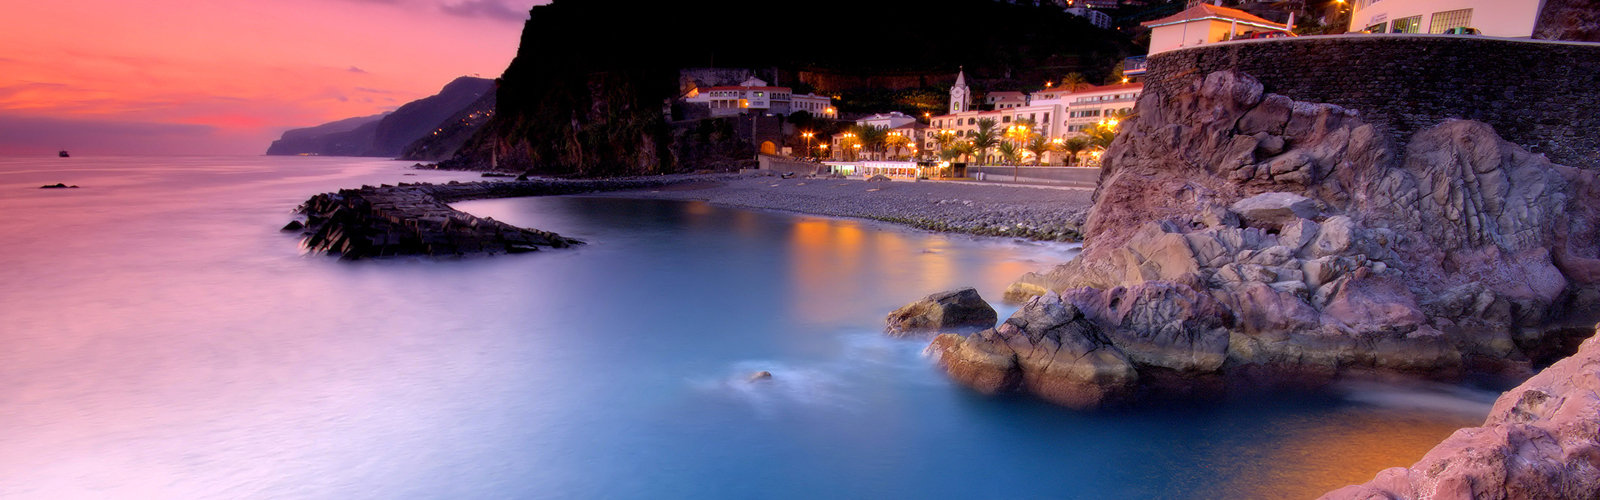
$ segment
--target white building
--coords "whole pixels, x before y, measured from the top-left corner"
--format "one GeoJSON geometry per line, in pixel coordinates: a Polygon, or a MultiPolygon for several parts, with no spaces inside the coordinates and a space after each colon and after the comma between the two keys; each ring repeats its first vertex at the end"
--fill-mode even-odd
{"type": "Polygon", "coordinates": [[[908,144],[900,148],[885,147],[885,152],[863,152],[858,155],[850,151],[854,146],[850,140],[851,132],[844,132],[836,134],[829,139],[832,158],[839,160],[852,159],[863,159],[882,160],[888,157],[907,156],[915,157],[925,139],[927,125],[918,122],[915,117],[899,112],[890,112],[870,116],[859,119],[854,123],[859,126],[867,126],[884,129],[889,136],[906,136],[908,144]]]}
{"type": "Polygon", "coordinates": [[[830,97],[812,94],[794,95],[790,88],[769,86],[765,81],[752,77],[735,86],[720,86],[691,89],[684,98],[686,102],[709,106],[713,117],[740,115],[749,112],[781,114],[787,115],[796,111],[808,111],[814,115],[832,118],[837,118],[837,110],[832,107],[830,97]]]}
{"type": "Polygon", "coordinates": [[[1111,16],[1103,12],[1083,7],[1072,7],[1063,10],[1066,12],[1073,15],[1086,18],[1092,24],[1097,27],[1104,29],[1111,29],[1112,25],[1112,20],[1111,16]]]}
{"type": "MultiPolygon", "coordinates": [[[[1141,83],[1132,83],[1083,88],[1077,90],[1049,89],[1029,95],[1024,105],[985,111],[973,110],[932,117],[921,145],[927,151],[935,153],[938,149],[936,134],[949,135],[958,140],[970,138],[979,129],[979,122],[986,119],[993,120],[999,133],[1004,133],[1017,127],[1032,124],[1028,132],[1036,133],[1052,141],[1063,140],[1083,134],[1082,130],[1097,123],[1130,113],[1143,88],[1141,83]]],[[[1061,153],[1048,153],[1043,163],[1059,163],[1064,158],[1061,153]]],[[[961,94],[952,89],[952,107],[961,94]]],[[[994,151],[990,151],[990,158],[983,161],[993,161],[994,151]]]]}
{"type": "Polygon", "coordinates": [[[994,92],[990,92],[984,96],[985,107],[996,110],[1008,109],[1017,107],[1026,106],[1028,102],[1027,95],[1022,92],[1012,91],[998,91],[994,92]]]}
{"type": "Polygon", "coordinates": [[[1152,55],[1181,48],[1230,40],[1255,32],[1288,33],[1289,29],[1286,24],[1275,23],[1240,10],[1206,4],[1199,4],[1172,16],[1142,23],[1151,29],[1151,40],[1148,54],[1152,55]]]}
{"type": "Polygon", "coordinates": [[[958,76],[950,91],[951,98],[949,112],[953,114],[971,110],[971,91],[965,81],[964,74],[964,70],[958,72],[958,76]]]}
{"type": "Polygon", "coordinates": [[[1369,31],[1377,33],[1426,33],[1438,34],[1455,27],[1477,28],[1485,36],[1531,38],[1543,2],[1539,0],[1352,0],[1352,10],[1349,28],[1353,31],[1369,31]]]}

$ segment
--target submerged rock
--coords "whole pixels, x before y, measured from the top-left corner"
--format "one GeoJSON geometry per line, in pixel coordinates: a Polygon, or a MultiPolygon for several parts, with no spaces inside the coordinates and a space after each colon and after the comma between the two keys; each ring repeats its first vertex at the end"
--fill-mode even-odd
{"type": "Polygon", "coordinates": [[[760,371],[750,375],[747,379],[747,381],[752,383],[766,380],[770,380],[772,378],[772,374],[767,371],[760,371]]]}
{"type": "Polygon", "coordinates": [[[999,316],[985,300],[971,287],[933,294],[900,308],[888,315],[886,333],[899,336],[921,333],[931,333],[966,330],[979,330],[994,327],[999,316]]]}

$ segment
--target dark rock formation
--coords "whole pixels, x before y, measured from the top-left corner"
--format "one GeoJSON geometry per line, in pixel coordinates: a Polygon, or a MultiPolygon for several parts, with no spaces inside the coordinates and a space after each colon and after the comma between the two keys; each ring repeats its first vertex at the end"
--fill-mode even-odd
{"type": "Polygon", "coordinates": [[[479,100],[493,91],[495,84],[493,80],[470,77],[460,77],[444,86],[438,94],[407,103],[380,121],[374,132],[374,137],[370,152],[365,156],[398,157],[404,149],[413,143],[437,131],[442,131],[450,119],[458,115],[472,115],[468,108],[480,105],[479,100]]]}
{"type": "Polygon", "coordinates": [[[41,186],[41,189],[55,189],[76,188],[80,187],[76,185],[67,185],[63,183],[57,183],[57,184],[41,186]]]}
{"type": "Polygon", "coordinates": [[[1600,42],[1600,0],[1544,0],[1533,34],[1533,38],[1541,39],[1592,42],[1600,42]]]}
{"type": "MultiPolygon", "coordinates": [[[[1449,377],[1473,370],[1525,375],[1540,355],[1563,342],[1564,325],[1596,319],[1600,268],[1600,190],[1593,170],[1558,165],[1499,138],[1488,124],[1450,119],[1412,135],[1403,154],[1354,110],[1267,94],[1250,75],[1219,71],[1194,80],[1179,93],[1148,92],[1107,152],[1096,200],[1085,225],[1086,243],[1079,258],[1043,273],[1030,273],[1007,291],[1008,300],[1040,294],[1071,305],[1084,322],[1095,323],[1094,349],[1115,353],[1142,373],[1179,373],[1196,384],[1214,388],[1217,376],[1236,383],[1319,384],[1346,372],[1371,370],[1449,377]]],[[[949,352],[1022,353],[1015,339],[998,329],[960,342],[946,337],[935,344],[949,352]],[[1012,352],[968,346],[991,343],[1009,345],[1012,352]]],[[[974,362],[949,363],[957,380],[993,380],[972,375],[974,362]]],[[[1018,315],[1039,314],[1033,302],[1018,315]]],[[[1119,376],[1111,392],[1125,392],[1119,376]]],[[[1027,384],[1004,386],[1032,390],[1027,384]]]]}
{"type": "Polygon", "coordinates": [[[288,131],[268,149],[267,155],[300,155],[396,157],[409,145],[456,122],[450,120],[457,115],[472,115],[468,108],[493,89],[494,82],[485,78],[461,77],[447,84],[439,94],[408,103],[393,112],[366,117],[342,120],[314,127],[288,131]]]}
{"type": "Polygon", "coordinates": [[[472,199],[556,195],[657,187],[685,181],[673,180],[525,181],[434,184],[410,184],[371,186],[315,195],[297,210],[307,216],[303,245],[314,252],[336,253],[346,260],[413,255],[436,256],[458,256],[531,252],[541,248],[562,248],[583,242],[548,232],[520,228],[486,218],[479,218],[451,208],[448,203],[472,199]]]}
{"type": "Polygon", "coordinates": [[[425,161],[439,161],[449,159],[485,124],[493,117],[497,93],[491,90],[483,93],[477,100],[443,121],[432,131],[427,132],[421,137],[405,147],[400,156],[402,160],[425,161]]]}
{"type": "Polygon", "coordinates": [[[921,333],[951,332],[964,330],[975,331],[994,327],[997,320],[997,312],[972,288],[963,288],[957,290],[935,293],[888,314],[886,333],[899,336],[921,333]]]}
{"type": "Polygon", "coordinates": [[[1498,399],[1482,427],[1460,429],[1409,468],[1397,467],[1380,472],[1371,482],[1345,487],[1320,497],[1324,500],[1501,499],[1510,500],[1592,500],[1600,498],[1600,334],[1587,340],[1576,354],[1552,365],[1498,399]]]}
{"type": "MultiPolygon", "coordinates": [[[[747,2],[732,0],[708,0],[689,10],[669,3],[610,0],[560,0],[532,8],[516,58],[502,76],[495,116],[446,166],[482,168],[496,162],[504,169],[591,176],[655,174],[698,170],[721,157],[696,155],[700,141],[685,141],[682,133],[699,125],[680,127],[666,119],[672,113],[670,101],[683,95],[678,71],[688,68],[773,68],[769,84],[801,88],[797,70],[859,76],[939,71],[951,75],[964,63],[970,80],[985,75],[1010,76],[1011,68],[1047,68],[1056,74],[1082,70],[1098,82],[1118,59],[1133,50],[1121,33],[1099,29],[1052,6],[1026,6],[986,0],[932,0],[911,8],[892,0],[832,0],[747,2]],[[977,30],[959,37],[933,31],[914,30],[899,34],[896,44],[903,49],[888,66],[880,55],[858,49],[858,27],[845,23],[814,23],[804,27],[805,36],[767,36],[758,44],[720,42],[764,34],[751,19],[784,19],[799,11],[850,13],[851,18],[930,26],[948,21],[949,12],[960,12],[967,21],[1006,21],[1006,31],[977,30]],[[706,43],[683,43],[685,26],[725,26],[706,43]]],[[[716,142],[706,149],[721,149],[729,143],[716,142]]],[[[1042,72],[1032,82],[1047,78],[1042,72]]]]}
{"type": "Polygon", "coordinates": [[[388,113],[369,116],[345,119],[313,127],[296,129],[284,132],[280,139],[272,143],[265,154],[270,155],[362,156],[370,149],[378,124],[388,113]]]}

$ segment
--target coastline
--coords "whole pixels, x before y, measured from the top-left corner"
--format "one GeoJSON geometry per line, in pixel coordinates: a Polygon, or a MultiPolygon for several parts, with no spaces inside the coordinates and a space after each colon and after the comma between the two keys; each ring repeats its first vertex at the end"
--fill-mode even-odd
{"type": "Polygon", "coordinates": [[[936,181],[867,181],[852,179],[795,177],[786,179],[762,172],[755,173],[688,176],[699,181],[670,187],[606,192],[596,196],[709,202],[715,205],[738,208],[782,211],[823,216],[868,219],[937,232],[1064,242],[1081,242],[1079,230],[1091,204],[1092,189],[1021,185],[990,185],[936,181]]]}

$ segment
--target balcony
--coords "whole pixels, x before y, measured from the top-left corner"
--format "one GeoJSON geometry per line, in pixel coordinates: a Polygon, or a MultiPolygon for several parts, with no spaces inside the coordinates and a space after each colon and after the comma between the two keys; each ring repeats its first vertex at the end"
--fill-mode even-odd
{"type": "Polygon", "coordinates": [[[1144,74],[1147,69],[1147,65],[1146,56],[1127,57],[1123,63],[1123,73],[1125,77],[1130,77],[1144,74]]]}

